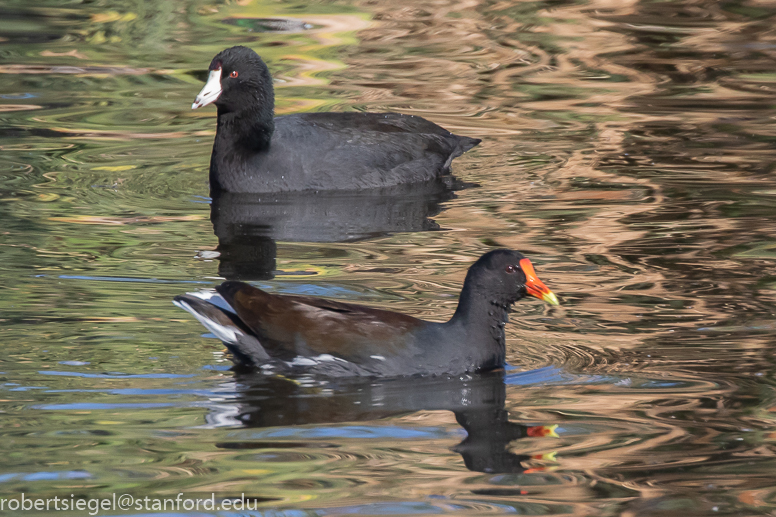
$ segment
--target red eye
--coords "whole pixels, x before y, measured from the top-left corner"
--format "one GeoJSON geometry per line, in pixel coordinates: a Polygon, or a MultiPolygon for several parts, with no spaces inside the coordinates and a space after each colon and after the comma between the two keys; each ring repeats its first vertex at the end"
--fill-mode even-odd
{"type": "Polygon", "coordinates": [[[235,70],[231,72],[230,75],[231,78],[235,78],[238,77],[238,72],[235,70]]]}
{"type": "Polygon", "coordinates": [[[513,265],[510,264],[505,267],[505,271],[510,274],[513,274],[517,269],[517,267],[513,265]]]}

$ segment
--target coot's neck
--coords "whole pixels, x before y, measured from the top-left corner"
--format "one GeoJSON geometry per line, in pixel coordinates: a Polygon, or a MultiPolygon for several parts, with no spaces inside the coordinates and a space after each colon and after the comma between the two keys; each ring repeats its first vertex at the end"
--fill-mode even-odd
{"type": "Polygon", "coordinates": [[[499,300],[498,296],[479,289],[470,282],[466,282],[461,293],[457,310],[448,324],[452,329],[461,329],[465,330],[467,340],[472,347],[476,347],[489,356],[488,363],[494,363],[490,366],[501,366],[505,359],[505,336],[504,327],[508,320],[508,313],[513,300],[499,300]]]}
{"type": "Polygon", "coordinates": [[[221,149],[239,153],[251,154],[268,149],[274,129],[274,108],[272,98],[267,104],[263,103],[257,107],[252,106],[238,111],[228,111],[220,105],[218,109],[217,132],[215,142],[215,147],[221,149]]]}

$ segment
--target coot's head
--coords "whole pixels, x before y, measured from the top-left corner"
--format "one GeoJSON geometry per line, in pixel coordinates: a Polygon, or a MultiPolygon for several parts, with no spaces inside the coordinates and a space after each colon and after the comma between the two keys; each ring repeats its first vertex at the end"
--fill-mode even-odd
{"type": "Polygon", "coordinates": [[[470,293],[486,297],[492,302],[505,305],[513,303],[526,296],[532,296],[540,299],[551,305],[559,305],[557,298],[537,276],[530,260],[517,251],[505,249],[500,249],[486,253],[470,267],[465,282],[465,289],[469,289],[470,293]]]}
{"type": "Polygon", "coordinates": [[[237,112],[248,110],[265,112],[271,117],[274,109],[274,94],[271,74],[262,59],[253,50],[243,46],[235,46],[221,52],[214,57],[209,67],[209,75],[206,83],[192,105],[192,110],[213,103],[218,107],[219,114],[237,112]]]}

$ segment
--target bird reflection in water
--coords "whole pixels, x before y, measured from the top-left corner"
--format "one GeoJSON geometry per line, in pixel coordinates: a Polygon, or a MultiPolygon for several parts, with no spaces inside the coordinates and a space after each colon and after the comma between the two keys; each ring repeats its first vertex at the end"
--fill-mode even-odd
{"type": "Polygon", "coordinates": [[[355,192],[311,192],[268,194],[248,194],[214,193],[211,205],[211,220],[218,240],[219,264],[219,276],[232,280],[264,280],[273,278],[276,266],[277,241],[296,242],[352,242],[391,233],[435,230],[440,227],[431,219],[441,211],[443,202],[455,197],[455,191],[471,186],[460,182],[450,175],[427,183],[355,192]]]}
{"type": "MultiPolygon", "coordinates": [[[[386,379],[351,379],[316,385],[280,376],[268,376],[253,372],[237,372],[235,380],[238,391],[237,405],[217,405],[206,418],[209,426],[232,426],[239,424],[251,428],[260,428],[365,422],[421,411],[453,411],[457,422],[467,431],[467,437],[451,449],[462,456],[468,470],[489,473],[521,473],[542,470],[530,464],[538,457],[509,452],[510,442],[525,438],[556,437],[554,425],[526,425],[509,421],[505,405],[506,395],[505,372],[500,370],[486,373],[461,376],[413,377],[386,379]]],[[[258,449],[276,446],[265,442],[238,441],[217,443],[218,448],[233,449],[258,449]]],[[[552,456],[544,453],[542,459],[552,456]]]]}

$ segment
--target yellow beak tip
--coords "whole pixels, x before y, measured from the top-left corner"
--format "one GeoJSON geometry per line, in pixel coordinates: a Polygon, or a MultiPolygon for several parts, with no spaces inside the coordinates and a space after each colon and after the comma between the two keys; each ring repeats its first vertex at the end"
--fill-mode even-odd
{"type": "Polygon", "coordinates": [[[558,306],[560,305],[558,300],[555,294],[551,292],[547,292],[549,293],[544,293],[542,297],[542,300],[551,305],[558,306]]]}

